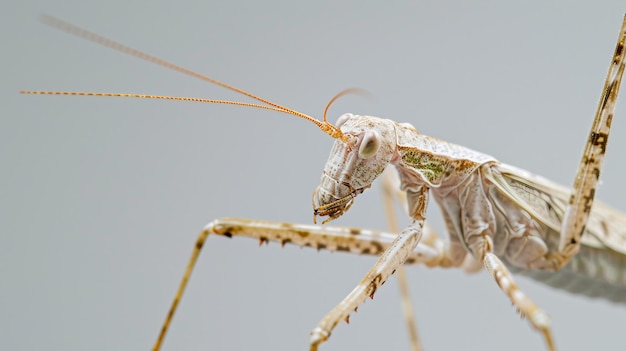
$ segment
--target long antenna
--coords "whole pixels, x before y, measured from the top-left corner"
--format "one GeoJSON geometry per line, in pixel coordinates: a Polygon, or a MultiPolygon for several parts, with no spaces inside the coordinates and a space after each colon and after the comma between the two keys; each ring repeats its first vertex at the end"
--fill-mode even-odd
{"type": "MultiPolygon", "coordinates": [[[[188,101],[236,105],[240,106],[265,109],[284,113],[299,117],[315,124],[323,131],[335,139],[340,139],[345,142],[349,142],[349,137],[345,135],[337,128],[326,120],[326,116],[322,121],[303,113],[272,102],[243,90],[169,62],[102,36],[52,16],[42,14],[41,21],[45,24],[65,32],[110,48],[115,50],[170,69],[202,80],[256,100],[269,106],[259,104],[211,99],[137,94],[86,92],[58,91],[34,91],[28,90],[20,91],[21,94],[62,95],[93,96],[123,97],[136,98],[145,98],[188,101]]],[[[342,92],[332,99],[331,102],[346,93],[342,92]]]]}

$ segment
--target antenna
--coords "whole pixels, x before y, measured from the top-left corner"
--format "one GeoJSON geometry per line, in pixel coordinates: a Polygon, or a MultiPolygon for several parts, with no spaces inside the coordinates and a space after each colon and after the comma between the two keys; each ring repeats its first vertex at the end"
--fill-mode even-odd
{"type": "Polygon", "coordinates": [[[324,119],[321,121],[311,116],[275,103],[230,85],[166,61],[92,32],[57,18],[47,15],[41,15],[41,21],[47,25],[65,32],[110,48],[115,50],[199,79],[232,91],[263,103],[261,104],[211,99],[138,94],[91,92],[59,91],[42,91],[22,90],[19,94],[42,95],[64,95],[110,97],[120,97],[187,101],[209,103],[225,104],[270,110],[284,113],[302,118],[313,123],[330,136],[348,143],[350,138],[342,133],[340,129],[327,121],[326,112],[331,104],[338,98],[344,95],[357,92],[357,89],[348,89],[341,92],[331,99],[324,112],[324,119]]]}

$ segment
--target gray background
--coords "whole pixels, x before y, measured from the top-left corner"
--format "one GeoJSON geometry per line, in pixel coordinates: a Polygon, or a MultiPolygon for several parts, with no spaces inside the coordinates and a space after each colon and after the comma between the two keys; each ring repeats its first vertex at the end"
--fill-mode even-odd
{"type": "MultiPolygon", "coordinates": [[[[626,7],[623,2],[575,4],[570,1],[517,5],[483,2],[385,2],[302,2],[298,1],[230,2],[22,1],[3,4],[0,33],[2,42],[0,155],[2,163],[0,196],[0,350],[145,350],[152,346],[199,231],[210,219],[227,216],[311,223],[310,193],[316,186],[332,141],[305,121],[274,113],[217,105],[117,99],[25,96],[15,94],[19,89],[43,89],[130,92],[231,99],[241,98],[208,84],[92,44],[39,24],[40,13],[54,15],[301,111],[319,116],[328,100],[339,90],[356,85],[375,94],[373,102],[350,96],[333,105],[332,117],[347,112],[376,115],[413,123],[422,132],[492,154],[502,160],[569,185],[572,181],[626,7]]],[[[165,350],[305,350],[313,325],[354,287],[375,259],[272,244],[261,248],[253,240],[210,238],[166,341],[165,350]]],[[[413,267],[408,272],[421,335],[427,350],[498,349],[544,350],[543,340],[522,320],[485,272],[470,277],[458,271],[413,267]]],[[[518,278],[523,289],[551,315],[559,350],[624,349],[625,307],[571,295],[518,278]]],[[[409,350],[395,283],[390,282],[352,318],[349,327],[341,323],[322,350],[409,350]]],[[[623,161],[626,144],[625,101],[620,102],[599,198],[626,210],[623,161]]],[[[378,186],[371,189],[335,224],[385,228],[378,186]]],[[[437,230],[443,231],[435,205],[429,213],[437,230]]]]}

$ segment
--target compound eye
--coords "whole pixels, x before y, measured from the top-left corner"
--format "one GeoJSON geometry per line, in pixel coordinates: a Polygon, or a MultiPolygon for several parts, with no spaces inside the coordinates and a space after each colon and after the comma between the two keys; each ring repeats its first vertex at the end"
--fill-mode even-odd
{"type": "Polygon", "coordinates": [[[364,159],[369,158],[376,154],[380,147],[381,141],[380,143],[380,138],[377,132],[373,131],[367,131],[364,136],[359,147],[359,156],[364,159]]]}
{"type": "Polygon", "coordinates": [[[347,120],[354,116],[354,115],[350,113],[346,113],[342,115],[337,119],[335,126],[335,127],[339,129],[347,120]]]}

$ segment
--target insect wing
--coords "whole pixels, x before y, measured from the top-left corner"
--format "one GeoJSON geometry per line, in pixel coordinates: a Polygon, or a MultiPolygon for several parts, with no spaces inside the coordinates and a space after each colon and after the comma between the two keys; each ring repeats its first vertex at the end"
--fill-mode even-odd
{"type": "MultiPolygon", "coordinates": [[[[569,189],[542,177],[521,169],[505,164],[499,164],[487,176],[505,196],[525,211],[537,221],[554,231],[558,235],[571,192],[569,189]]],[[[582,239],[583,245],[598,248],[607,248],[622,254],[626,254],[626,216],[605,204],[595,200],[592,211],[582,239]]]]}

